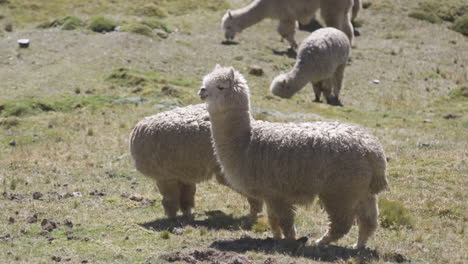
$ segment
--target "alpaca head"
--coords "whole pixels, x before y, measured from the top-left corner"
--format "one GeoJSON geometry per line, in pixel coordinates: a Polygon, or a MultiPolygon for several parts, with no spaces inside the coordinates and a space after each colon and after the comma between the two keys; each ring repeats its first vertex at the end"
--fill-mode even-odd
{"type": "Polygon", "coordinates": [[[231,110],[249,110],[250,106],[249,95],[249,89],[243,76],[232,67],[221,67],[220,65],[216,65],[213,71],[205,76],[203,79],[203,84],[198,93],[201,99],[205,101],[209,112],[213,112],[231,110]]]}
{"type": "Polygon", "coordinates": [[[222,19],[222,28],[224,31],[226,40],[233,40],[236,34],[242,31],[236,20],[233,16],[230,10],[228,10],[222,19]]]}
{"type": "Polygon", "coordinates": [[[274,95],[284,98],[289,98],[293,96],[296,91],[288,82],[288,80],[286,74],[281,74],[276,77],[275,78],[272,82],[269,89],[274,95]]]}

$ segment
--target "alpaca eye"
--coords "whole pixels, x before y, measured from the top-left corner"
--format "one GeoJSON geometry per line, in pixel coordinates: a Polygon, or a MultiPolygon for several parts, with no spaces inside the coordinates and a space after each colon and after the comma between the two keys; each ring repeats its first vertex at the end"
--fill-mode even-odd
{"type": "Polygon", "coordinates": [[[221,86],[217,86],[217,87],[219,90],[223,90],[225,88],[221,86]]]}

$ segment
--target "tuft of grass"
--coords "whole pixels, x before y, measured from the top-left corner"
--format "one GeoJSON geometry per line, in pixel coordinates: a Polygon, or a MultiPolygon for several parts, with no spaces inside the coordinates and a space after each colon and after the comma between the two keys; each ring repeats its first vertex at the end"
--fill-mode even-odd
{"type": "Polygon", "coordinates": [[[73,16],[68,16],[64,18],[63,18],[61,22],[62,22],[62,29],[65,30],[74,30],[81,27],[85,25],[85,24],[80,18],[73,16]]]}
{"type": "Polygon", "coordinates": [[[161,29],[168,33],[171,33],[172,31],[167,25],[157,19],[153,18],[149,18],[142,21],[141,23],[151,28],[152,29],[161,29]]]}
{"type": "Polygon", "coordinates": [[[117,22],[111,19],[107,18],[103,16],[97,16],[92,18],[91,19],[88,28],[95,32],[99,32],[101,33],[114,31],[115,27],[119,24],[117,22]]]}
{"type": "Polygon", "coordinates": [[[408,16],[417,19],[422,20],[435,24],[439,24],[443,22],[444,21],[435,14],[431,12],[415,11],[411,12],[408,16]]]}
{"type": "Polygon", "coordinates": [[[457,99],[455,98],[460,98],[464,100],[466,100],[467,99],[463,99],[468,97],[468,86],[461,86],[461,87],[454,89],[450,92],[449,96],[452,98],[457,99]]]}
{"type": "Polygon", "coordinates": [[[138,34],[151,37],[153,36],[152,29],[148,26],[144,24],[138,23],[130,23],[132,24],[127,24],[122,27],[122,31],[138,34]]]}
{"type": "Polygon", "coordinates": [[[161,231],[160,238],[166,240],[170,238],[170,232],[168,231],[163,231],[162,233],[161,231]]]}
{"type": "Polygon", "coordinates": [[[156,17],[161,18],[165,17],[167,16],[166,11],[160,8],[160,7],[153,3],[149,3],[142,6],[136,8],[133,13],[138,16],[156,17]]]}
{"type": "Polygon", "coordinates": [[[259,219],[258,219],[257,223],[254,224],[252,228],[252,230],[256,233],[261,233],[265,232],[269,230],[269,226],[268,222],[265,218],[261,218],[259,219]]]}
{"type": "Polygon", "coordinates": [[[379,200],[380,218],[382,227],[387,228],[406,227],[410,228],[413,226],[414,222],[413,218],[409,211],[401,202],[388,200],[383,198],[379,200]]]}
{"type": "Polygon", "coordinates": [[[372,6],[372,2],[368,1],[364,1],[362,4],[363,9],[366,9],[372,6]]]}
{"type": "Polygon", "coordinates": [[[466,14],[456,19],[454,23],[451,28],[453,30],[462,34],[466,36],[468,36],[468,14],[466,14]]]}

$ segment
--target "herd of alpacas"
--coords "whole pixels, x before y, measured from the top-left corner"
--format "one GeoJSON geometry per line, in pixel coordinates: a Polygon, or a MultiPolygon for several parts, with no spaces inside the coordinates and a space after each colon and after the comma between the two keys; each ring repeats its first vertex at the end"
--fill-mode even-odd
{"type": "MultiPolygon", "coordinates": [[[[147,117],[136,124],[130,136],[130,151],[138,171],[155,180],[163,199],[162,204],[168,218],[175,219],[179,210],[189,218],[195,205],[196,184],[211,179],[214,174],[217,181],[246,197],[250,206],[250,219],[256,220],[265,203],[270,226],[275,239],[297,239],[294,221],[296,205],[311,204],[317,196],[329,217],[330,223],[327,232],[314,242],[318,245],[326,245],[341,238],[349,231],[355,220],[360,230],[355,248],[364,248],[369,238],[378,226],[378,207],[376,195],[387,188],[386,169],[387,164],[384,151],[378,139],[359,126],[336,122],[278,123],[256,120],[252,117],[248,85],[242,74],[233,68],[216,65],[213,71],[205,76],[198,94],[205,103],[178,108],[147,117]]],[[[352,19],[356,17],[361,5],[361,0],[255,0],[246,7],[226,12],[221,23],[227,40],[232,40],[235,34],[265,18],[279,19],[278,31],[282,37],[288,40],[291,48],[298,49],[295,66],[287,73],[278,75],[271,83],[270,90],[273,94],[285,98],[290,97],[310,82],[315,94],[315,101],[319,101],[323,92],[327,104],[340,105],[339,94],[353,39],[352,19]],[[319,9],[327,27],[314,31],[297,47],[294,37],[296,22],[307,23],[319,9]]]]}

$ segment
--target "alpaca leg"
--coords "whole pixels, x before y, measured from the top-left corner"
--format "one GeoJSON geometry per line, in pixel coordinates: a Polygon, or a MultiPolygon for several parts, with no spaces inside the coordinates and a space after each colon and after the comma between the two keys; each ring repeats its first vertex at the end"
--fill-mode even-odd
{"type": "Polygon", "coordinates": [[[343,237],[350,229],[354,221],[355,217],[355,206],[356,202],[351,197],[341,196],[339,198],[335,196],[331,196],[327,197],[321,196],[321,199],[324,205],[325,209],[328,214],[330,220],[329,229],[320,239],[316,240],[316,244],[321,245],[326,245],[343,237]]]}
{"type": "Polygon", "coordinates": [[[354,24],[356,18],[362,7],[362,1],[360,0],[354,0],[353,3],[351,19],[351,20],[354,24]]]}
{"type": "Polygon", "coordinates": [[[253,198],[248,197],[248,202],[250,206],[250,218],[251,216],[252,220],[256,220],[258,216],[258,214],[262,212],[263,206],[263,202],[260,200],[253,198]]]}
{"type": "Polygon", "coordinates": [[[179,182],[180,194],[180,207],[184,216],[188,217],[191,216],[192,210],[193,207],[194,209],[195,203],[196,184],[188,184],[179,182]]]}
{"type": "Polygon", "coordinates": [[[358,205],[356,212],[357,212],[357,217],[359,228],[359,235],[357,244],[355,244],[354,248],[364,248],[368,239],[373,233],[376,229],[378,225],[378,204],[375,195],[369,195],[366,199],[362,200],[358,205]]]}
{"type": "Polygon", "coordinates": [[[315,96],[315,98],[314,102],[321,102],[320,99],[323,88],[323,84],[320,80],[319,82],[313,83],[312,84],[315,96]]]}
{"type": "Polygon", "coordinates": [[[282,235],[279,223],[279,219],[275,216],[273,214],[271,209],[267,206],[267,210],[269,223],[272,230],[274,240],[275,239],[282,239],[283,236],[282,235]]]}
{"type": "Polygon", "coordinates": [[[332,87],[334,87],[334,79],[330,78],[322,81],[322,91],[326,100],[327,104],[333,105],[334,99],[332,95],[332,87]]]}
{"type": "Polygon", "coordinates": [[[294,218],[295,214],[293,205],[284,201],[283,201],[273,200],[275,201],[267,201],[268,210],[269,212],[269,216],[272,215],[277,219],[280,228],[286,239],[296,239],[296,230],[294,224],[294,218]]]}
{"type": "Polygon", "coordinates": [[[158,188],[160,192],[163,197],[162,204],[164,208],[166,216],[169,218],[175,218],[179,209],[180,199],[180,190],[179,185],[177,181],[158,181],[157,184],[158,188]]]}
{"type": "Polygon", "coordinates": [[[340,100],[339,99],[340,90],[341,90],[343,82],[344,72],[346,65],[347,64],[343,64],[338,67],[334,75],[333,80],[333,90],[332,90],[334,97],[332,104],[342,106],[342,104],[340,100]]]}
{"type": "Polygon", "coordinates": [[[280,35],[280,36],[288,41],[292,49],[296,49],[298,45],[297,44],[295,40],[295,20],[280,20],[277,30],[280,35]]]}
{"type": "Polygon", "coordinates": [[[354,36],[353,26],[352,26],[349,12],[352,7],[352,0],[341,1],[341,3],[334,4],[332,3],[338,0],[333,1],[329,1],[325,6],[321,7],[321,14],[325,22],[326,26],[336,28],[341,30],[347,35],[350,42],[352,45],[354,36]],[[341,6],[346,3],[348,4],[345,6],[341,6]],[[337,5],[342,7],[336,8],[337,5]]]}

